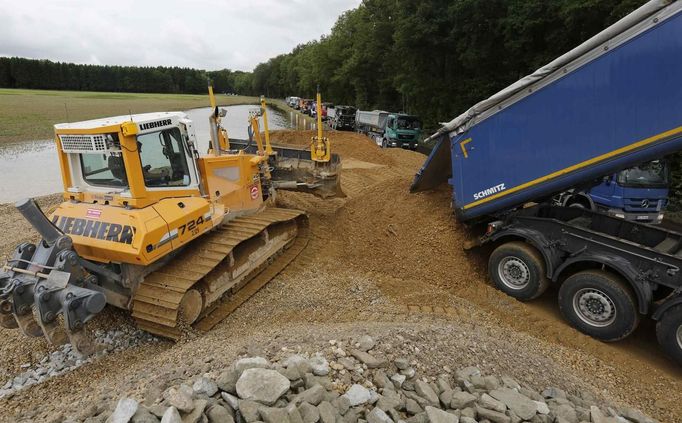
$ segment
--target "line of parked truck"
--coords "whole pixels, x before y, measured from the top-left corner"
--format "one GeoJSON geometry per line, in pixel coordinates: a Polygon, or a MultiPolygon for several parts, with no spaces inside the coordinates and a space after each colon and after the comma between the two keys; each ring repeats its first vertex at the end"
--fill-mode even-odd
{"type": "MultiPolygon", "coordinates": [[[[353,106],[337,105],[330,103],[322,103],[321,111],[323,119],[332,130],[346,130],[355,131],[367,135],[383,148],[400,148],[416,150],[419,144],[422,132],[422,124],[420,119],[416,116],[404,113],[396,113],[378,110],[368,111],[359,110],[353,106]]],[[[289,106],[311,117],[316,117],[316,104],[314,100],[297,97],[288,97],[284,100],[289,106]]]]}

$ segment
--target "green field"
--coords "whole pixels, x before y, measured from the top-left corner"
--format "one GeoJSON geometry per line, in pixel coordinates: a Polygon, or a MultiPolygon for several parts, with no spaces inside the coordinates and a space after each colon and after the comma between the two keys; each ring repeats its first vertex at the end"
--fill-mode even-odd
{"type": "MultiPolygon", "coordinates": [[[[103,117],[148,112],[182,110],[199,107],[205,107],[209,105],[208,95],[118,93],[9,89],[0,89],[0,144],[30,140],[49,139],[53,136],[53,125],[57,123],[78,121],[103,117]]],[[[259,101],[257,97],[229,96],[219,94],[216,98],[219,105],[255,104],[259,101]]]]}

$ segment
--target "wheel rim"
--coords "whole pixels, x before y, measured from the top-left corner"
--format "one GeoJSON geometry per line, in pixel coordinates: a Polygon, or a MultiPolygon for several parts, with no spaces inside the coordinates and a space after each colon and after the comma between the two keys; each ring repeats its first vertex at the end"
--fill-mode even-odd
{"type": "Polygon", "coordinates": [[[682,349],[682,324],[678,326],[676,334],[677,341],[680,349],[682,349]]]}
{"type": "Polygon", "coordinates": [[[525,288],[530,282],[530,270],[526,263],[517,257],[511,256],[501,260],[498,266],[498,274],[500,279],[505,286],[513,290],[520,290],[525,288]]]}
{"type": "Polygon", "coordinates": [[[614,322],[616,318],[616,308],[614,303],[609,296],[602,291],[592,288],[586,288],[580,290],[574,295],[573,302],[574,311],[582,321],[594,327],[604,327],[608,326],[614,322]]]}

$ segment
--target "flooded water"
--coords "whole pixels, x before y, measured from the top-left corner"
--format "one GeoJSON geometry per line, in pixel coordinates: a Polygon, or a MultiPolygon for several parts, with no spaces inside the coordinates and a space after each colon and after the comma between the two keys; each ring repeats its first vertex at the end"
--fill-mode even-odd
{"type": "MultiPolygon", "coordinates": [[[[0,203],[12,202],[22,198],[44,195],[63,191],[58,158],[55,145],[53,140],[39,140],[0,145],[0,171],[3,180],[0,184],[0,203]]],[[[257,108],[255,105],[226,106],[227,115],[223,120],[223,124],[227,129],[230,137],[244,139],[248,138],[248,116],[250,110],[257,108]]],[[[298,129],[313,129],[311,123],[293,112],[284,112],[268,107],[269,130],[293,128],[298,129]]],[[[210,108],[201,108],[186,111],[195,126],[200,152],[206,152],[209,144],[208,119],[210,108]]]]}

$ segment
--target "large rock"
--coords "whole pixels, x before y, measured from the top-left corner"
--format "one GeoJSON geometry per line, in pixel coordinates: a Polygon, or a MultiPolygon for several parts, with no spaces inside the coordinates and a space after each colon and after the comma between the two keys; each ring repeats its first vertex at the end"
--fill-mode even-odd
{"type": "Polygon", "coordinates": [[[240,374],[246,370],[252,368],[268,368],[270,364],[266,358],[260,357],[246,357],[248,358],[243,358],[236,361],[234,365],[235,370],[240,374]]]}
{"type": "Polygon", "coordinates": [[[161,422],[162,423],[182,423],[182,420],[178,410],[174,406],[170,406],[165,412],[162,417],[161,422]]]}
{"type": "Polygon", "coordinates": [[[130,420],[131,423],[159,423],[159,418],[148,410],[146,407],[140,406],[130,420]]]}
{"type": "Polygon", "coordinates": [[[450,404],[450,407],[454,409],[462,409],[467,407],[473,405],[477,398],[473,395],[466,392],[455,392],[452,396],[450,404]]]}
{"type": "Polygon", "coordinates": [[[237,394],[240,398],[253,400],[266,405],[272,405],[285,393],[290,389],[290,382],[287,378],[276,371],[262,368],[249,368],[243,372],[236,385],[237,394]]]}
{"type": "Polygon", "coordinates": [[[448,413],[438,408],[427,406],[425,409],[430,423],[458,423],[459,419],[458,416],[448,413]]]}
{"type": "Polygon", "coordinates": [[[335,423],[340,415],[336,409],[332,406],[330,402],[326,401],[322,401],[317,407],[319,412],[320,418],[320,423],[335,423]]]}
{"type": "Polygon", "coordinates": [[[519,417],[524,420],[529,420],[538,412],[537,404],[533,401],[517,392],[507,388],[502,388],[490,391],[490,396],[502,402],[519,417]]]}
{"type": "Polygon", "coordinates": [[[239,408],[239,399],[233,395],[226,392],[221,392],[221,396],[224,401],[234,410],[238,410],[239,408]]]}
{"type": "Polygon", "coordinates": [[[502,413],[504,413],[507,408],[505,404],[493,398],[489,394],[484,394],[478,399],[478,404],[487,409],[502,413]]]}
{"type": "Polygon", "coordinates": [[[240,374],[234,367],[231,367],[221,373],[217,379],[216,383],[220,390],[231,393],[232,394],[236,394],[236,384],[239,378],[240,374]]]}
{"type": "Polygon", "coordinates": [[[418,395],[423,398],[427,400],[431,405],[435,406],[439,406],[439,397],[429,384],[421,380],[417,380],[415,383],[415,390],[418,395]]]}
{"type": "Polygon", "coordinates": [[[184,423],[198,423],[202,420],[204,411],[207,405],[207,401],[202,399],[200,400],[194,400],[194,406],[192,411],[188,415],[183,416],[182,421],[184,423]]]}
{"type": "Polygon", "coordinates": [[[309,372],[312,372],[312,367],[308,359],[300,355],[296,354],[288,357],[282,362],[282,365],[287,368],[293,368],[297,369],[300,374],[303,375],[309,372]]]}
{"type": "Polygon", "coordinates": [[[191,411],[194,407],[192,399],[192,394],[193,392],[191,388],[185,385],[181,385],[180,387],[172,387],[167,390],[163,395],[168,404],[180,411],[187,413],[191,411]]]}
{"type": "Polygon", "coordinates": [[[119,401],[112,415],[107,419],[107,423],[128,423],[133,416],[138,410],[139,404],[136,400],[129,398],[123,398],[119,400],[119,401]]]}
{"type": "Polygon", "coordinates": [[[356,349],[350,351],[351,355],[371,369],[376,368],[384,367],[387,365],[387,361],[385,359],[381,359],[377,358],[370,354],[356,349]]]}
{"type": "Polygon", "coordinates": [[[358,342],[358,344],[357,348],[361,351],[365,352],[370,350],[374,348],[375,345],[375,341],[371,337],[367,335],[363,335],[358,342]]]}
{"type": "Polygon", "coordinates": [[[355,406],[367,403],[370,399],[371,395],[369,390],[363,386],[358,384],[353,384],[344,395],[349,401],[351,406],[355,406]]]}
{"type": "Polygon", "coordinates": [[[279,408],[261,407],[259,410],[263,422],[268,423],[290,423],[287,410],[286,408],[279,408]]]}
{"type": "Polygon", "coordinates": [[[476,407],[476,411],[480,420],[486,419],[494,423],[511,423],[511,418],[505,414],[501,413],[481,407],[477,405],[476,407]]]}
{"type": "Polygon", "coordinates": [[[218,390],[216,383],[209,379],[205,377],[200,377],[193,385],[193,390],[195,394],[202,395],[206,395],[210,397],[216,394],[218,390]]]}
{"type": "Polygon", "coordinates": [[[313,374],[317,376],[325,376],[329,374],[330,368],[328,361],[324,357],[320,355],[316,355],[309,360],[310,366],[311,364],[313,374]]]}
{"type": "Polygon", "coordinates": [[[209,408],[206,414],[209,423],[234,423],[233,417],[227,409],[220,405],[216,404],[209,408]]]}
{"type": "Polygon", "coordinates": [[[557,407],[554,411],[557,419],[561,418],[562,419],[569,423],[578,423],[579,420],[576,411],[572,405],[566,404],[562,404],[557,407]]]}
{"type": "Polygon", "coordinates": [[[374,408],[371,412],[367,413],[366,417],[367,423],[395,423],[385,412],[378,408],[374,408]]]}
{"type": "Polygon", "coordinates": [[[298,403],[306,402],[313,405],[317,406],[323,399],[326,392],[324,388],[320,384],[316,384],[310,388],[300,393],[294,398],[293,402],[298,403]]]}
{"type": "Polygon", "coordinates": [[[241,400],[239,406],[239,413],[242,417],[244,422],[249,423],[258,421],[260,418],[259,407],[260,409],[261,405],[254,401],[250,400],[241,400]]]}
{"type": "Polygon", "coordinates": [[[298,409],[301,415],[304,423],[315,423],[319,420],[320,416],[319,411],[317,407],[305,402],[298,407],[298,409]]]}

